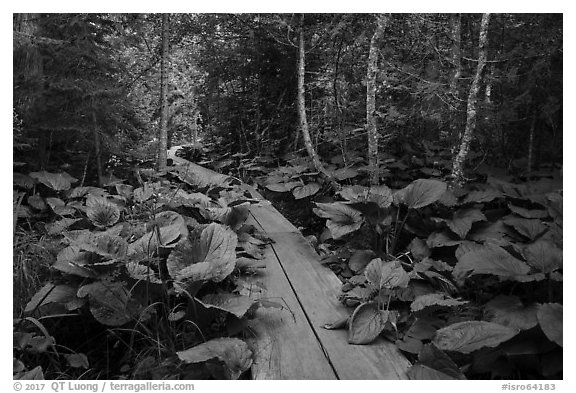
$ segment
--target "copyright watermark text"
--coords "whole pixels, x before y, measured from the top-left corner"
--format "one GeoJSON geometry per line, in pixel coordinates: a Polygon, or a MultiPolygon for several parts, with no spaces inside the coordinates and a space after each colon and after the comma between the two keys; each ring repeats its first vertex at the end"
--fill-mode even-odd
{"type": "Polygon", "coordinates": [[[70,381],[55,381],[51,382],[14,382],[13,387],[15,392],[49,391],[57,393],[62,392],[71,392],[69,391],[101,393],[106,392],[132,392],[136,393],[148,391],[178,391],[187,392],[194,391],[194,384],[190,383],[147,382],[111,381],[98,381],[92,382],[70,381]]]}

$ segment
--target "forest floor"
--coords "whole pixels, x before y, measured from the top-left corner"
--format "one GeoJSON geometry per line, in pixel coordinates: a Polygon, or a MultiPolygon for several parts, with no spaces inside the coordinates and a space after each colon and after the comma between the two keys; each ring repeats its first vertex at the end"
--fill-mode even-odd
{"type": "MultiPolygon", "coordinates": [[[[270,163],[267,159],[238,157],[210,161],[214,169],[237,176],[258,187],[266,198],[297,227],[343,284],[338,300],[350,309],[350,316],[325,328],[347,328],[349,345],[369,344],[380,336],[394,343],[414,364],[407,375],[412,379],[447,378],[511,378],[554,379],[562,376],[562,177],[551,169],[530,176],[498,178],[482,173],[461,189],[452,189],[443,181],[442,150],[424,145],[420,160],[412,156],[388,157],[383,178],[393,187],[368,185],[363,165],[344,166],[336,159],[330,169],[341,186],[336,190],[300,158],[270,163]]],[[[14,378],[87,378],[94,379],[149,378],[157,379],[246,378],[254,356],[246,340],[246,325],[258,308],[283,308],[283,304],[250,298],[245,278],[262,268],[263,251],[271,240],[246,223],[251,199],[236,179],[183,172],[173,167],[166,174],[142,169],[130,180],[115,178],[102,187],[77,186],[77,180],[64,172],[19,173],[14,176],[14,378]]]]}

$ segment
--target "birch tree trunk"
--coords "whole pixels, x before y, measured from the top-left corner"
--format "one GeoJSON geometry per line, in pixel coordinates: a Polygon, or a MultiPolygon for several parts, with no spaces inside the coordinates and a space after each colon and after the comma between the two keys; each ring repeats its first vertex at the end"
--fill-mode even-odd
{"type": "Polygon", "coordinates": [[[168,50],[169,14],[164,13],[162,16],[162,31],[161,76],[161,85],[160,104],[161,108],[159,134],[159,150],[157,166],[159,171],[165,171],[167,164],[167,154],[168,136],[167,129],[168,115],[167,92],[167,79],[168,69],[167,65],[168,59],[168,50]]]}
{"type": "MultiPolygon", "coordinates": [[[[461,139],[460,118],[460,114],[461,102],[460,97],[459,82],[462,75],[461,54],[461,14],[452,14],[451,19],[452,61],[453,69],[453,74],[450,83],[450,94],[453,99],[454,105],[451,111],[450,125],[451,137],[461,139]]],[[[442,139],[448,139],[446,134],[444,134],[442,139]]]]}
{"type": "Polygon", "coordinates": [[[459,150],[453,161],[452,178],[453,185],[458,186],[464,184],[464,176],[463,169],[466,158],[468,154],[476,125],[478,104],[478,98],[483,69],[484,69],[487,61],[488,29],[490,18],[490,13],[485,13],[482,17],[480,30],[479,43],[479,53],[476,73],[469,91],[467,107],[467,117],[465,129],[460,144],[459,150]]]}
{"type": "Polygon", "coordinates": [[[298,80],[297,99],[297,107],[299,120],[299,124],[306,149],[309,156],[312,160],[314,166],[317,171],[329,176],[326,170],[320,160],[313,146],[307,121],[306,113],[305,90],[305,56],[304,33],[303,29],[304,23],[304,14],[301,15],[299,34],[299,51],[297,73],[298,80]]]}
{"type": "Polygon", "coordinates": [[[367,71],[367,75],[366,112],[366,123],[368,142],[368,155],[370,171],[370,183],[374,185],[379,184],[379,171],[378,148],[379,135],[377,127],[376,100],[376,80],[379,69],[378,64],[378,50],[377,45],[384,33],[388,19],[385,15],[377,15],[376,28],[370,43],[367,71]]]}

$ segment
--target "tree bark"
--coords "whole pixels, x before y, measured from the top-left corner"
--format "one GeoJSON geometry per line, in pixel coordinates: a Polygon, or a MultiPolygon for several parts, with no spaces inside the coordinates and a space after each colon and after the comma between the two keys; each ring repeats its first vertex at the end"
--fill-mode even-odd
{"type": "Polygon", "coordinates": [[[297,73],[298,82],[297,97],[297,106],[298,110],[299,124],[306,149],[309,156],[312,160],[316,171],[320,172],[328,176],[329,175],[321,162],[315,150],[311,138],[306,113],[305,90],[305,54],[304,33],[303,29],[304,21],[304,14],[302,14],[300,19],[299,40],[299,51],[297,73]]]}
{"type": "Polygon", "coordinates": [[[101,148],[99,132],[97,120],[96,109],[93,102],[92,107],[92,115],[94,146],[95,157],[97,174],[98,178],[98,185],[102,188],[104,179],[103,177],[101,157],[101,148]]]}
{"type": "Polygon", "coordinates": [[[367,71],[367,75],[366,112],[366,123],[368,142],[368,156],[370,171],[370,183],[374,185],[379,184],[379,170],[378,147],[379,135],[377,127],[376,100],[376,80],[379,69],[378,64],[378,50],[377,45],[384,33],[388,18],[382,15],[377,15],[376,28],[370,43],[367,71]]]}
{"type": "Polygon", "coordinates": [[[487,60],[488,34],[488,29],[490,18],[490,14],[486,13],[482,16],[479,39],[479,53],[476,73],[469,91],[467,107],[467,117],[466,124],[463,136],[461,140],[459,150],[453,161],[452,178],[453,185],[458,186],[464,184],[464,176],[463,169],[466,158],[468,154],[476,125],[477,116],[478,98],[482,76],[487,60]]]}
{"type": "Polygon", "coordinates": [[[159,171],[165,171],[167,166],[167,157],[168,135],[167,131],[168,113],[167,93],[168,69],[167,65],[168,59],[168,45],[169,23],[169,14],[162,14],[162,50],[161,57],[161,87],[160,102],[161,108],[159,134],[159,150],[157,166],[159,171]]]}
{"type": "Polygon", "coordinates": [[[533,166],[534,139],[535,134],[536,116],[536,108],[533,109],[532,120],[529,135],[528,156],[527,169],[527,173],[528,177],[531,174],[533,166]]]}
{"type": "MultiPolygon", "coordinates": [[[[452,59],[453,73],[450,82],[450,94],[454,103],[451,113],[450,120],[450,133],[452,138],[458,138],[459,141],[461,137],[460,121],[459,123],[461,105],[459,85],[460,78],[462,77],[461,50],[461,14],[456,13],[451,15],[451,21],[452,59]]],[[[448,139],[445,132],[442,139],[448,139]]]]}

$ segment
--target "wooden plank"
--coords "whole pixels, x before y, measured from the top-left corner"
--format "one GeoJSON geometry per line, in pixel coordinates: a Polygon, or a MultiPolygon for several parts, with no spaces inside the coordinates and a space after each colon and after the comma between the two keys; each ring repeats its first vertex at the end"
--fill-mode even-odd
{"type": "Polygon", "coordinates": [[[380,339],[370,345],[350,345],[347,341],[347,332],[343,330],[326,330],[321,326],[351,314],[337,299],[337,295],[340,291],[341,282],[333,272],[319,263],[319,258],[315,251],[307,242],[293,225],[287,225],[286,220],[273,206],[255,206],[250,209],[251,213],[264,230],[276,243],[272,246],[301,304],[334,368],[339,379],[407,379],[406,372],[410,364],[393,343],[380,339]]]}
{"type": "MultiPolygon", "coordinates": [[[[273,308],[269,309],[260,308],[257,312],[255,318],[249,322],[249,327],[255,336],[250,341],[255,354],[252,369],[252,379],[336,379],[336,376],[328,361],[291,286],[286,277],[272,248],[267,246],[265,253],[266,269],[259,275],[249,278],[254,284],[262,284],[268,290],[261,296],[257,292],[250,296],[255,298],[262,297],[283,305],[288,309],[281,310],[273,308]]],[[[260,227],[251,217],[248,223],[260,227]]]]}
{"type": "Polygon", "coordinates": [[[172,160],[175,165],[177,166],[185,167],[185,169],[179,172],[189,178],[189,181],[202,187],[209,185],[220,185],[229,182],[230,179],[234,179],[239,183],[240,181],[231,176],[225,175],[203,167],[187,160],[176,156],[176,152],[184,146],[175,146],[167,151],[167,157],[172,160]]]}
{"type": "MultiPolygon", "coordinates": [[[[265,257],[267,268],[263,275],[251,277],[254,283],[261,282],[268,290],[264,296],[272,300],[281,301],[292,311],[259,309],[256,317],[249,325],[254,335],[251,341],[255,350],[255,358],[252,370],[254,379],[406,379],[406,371],[410,364],[399,352],[393,344],[381,339],[367,346],[356,346],[347,344],[347,331],[322,329],[322,325],[348,315],[349,311],[337,301],[336,297],[340,290],[341,283],[333,273],[319,263],[319,257],[294,226],[267,202],[250,206],[251,215],[250,222],[261,229],[277,242],[272,247],[266,249],[265,257]]],[[[177,165],[185,165],[213,184],[219,184],[226,176],[202,167],[175,156],[176,147],[169,155],[177,165]]],[[[241,184],[243,188],[250,192],[254,199],[265,199],[250,185],[241,184]]]]}

